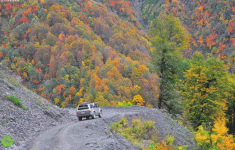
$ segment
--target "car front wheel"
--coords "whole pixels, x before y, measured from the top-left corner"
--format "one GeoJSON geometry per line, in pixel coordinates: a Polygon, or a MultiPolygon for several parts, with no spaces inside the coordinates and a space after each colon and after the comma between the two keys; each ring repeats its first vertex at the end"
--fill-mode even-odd
{"type": "Polygon", "coordinates": [[[92,119],[95,119],[95,114],[93,112],[92,117],[92,119]]]}
{"type": "Polygon", "coordinates": [[[102,111],[100,111],[99,116],[99,118],[102,118],[102,111]]]}

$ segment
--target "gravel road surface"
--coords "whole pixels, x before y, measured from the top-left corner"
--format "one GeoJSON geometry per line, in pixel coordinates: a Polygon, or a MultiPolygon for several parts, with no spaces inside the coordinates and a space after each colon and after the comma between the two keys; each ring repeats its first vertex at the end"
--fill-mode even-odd
{"type": "Polygon", "coordinates": [[[173,120],[168,116],[157,109],[153,109],[145,107],[137,106],[133,106],[131,107],[120,108],[108,107],[102,108],[103,112],[103,117],[99,119],[98,115],[95,119],[85,119],[84,117],[82,121],[78,121],[76,114],[76,109],[67,109],[74,117],[74,121],[61,125],[52,128],[42,133],[36,138],[27,145],[26,148],[28,150],[114,150],[118,149],[122,150],[127,149],[142,149],[138,147],[133,145],[124,138],[115,132],[110,132],[109,124],[114,121],[118,121],[121,117],[125,116],[130,121],[134,118],[140,118],[144,120],[156,120],[156,126],[159,130],[158,129],[159,140],[163,140],[166,135],[170,134],[174,136],[175,138],[174,144],[179,145],[189,145],[189,150],[191,147],[195,147],[195,143],[192,140],[192,134],[188,130],[181,126],[173,120]]]}
{"type": "Polygon", "coordinates": [[[52,128],[44,132],[30,143],[27,147],[28,150],[92,150],[99,150],[110,149],[108,150],[117,149],[121,150],[126,149],[140,149],[133,145],[118,134],[110,132],[108,125],[110,120],[117,120],[126,115],[139,113],[136,111],[126,111],[111,109],[103,108],[103,117],[99,119],[98,115],[95,119],[91,119],[87,120],[84,117],[82,121],[78,121],[76,114],[76,109],[67,109],[74,117],[74,121],[52,128]]]}

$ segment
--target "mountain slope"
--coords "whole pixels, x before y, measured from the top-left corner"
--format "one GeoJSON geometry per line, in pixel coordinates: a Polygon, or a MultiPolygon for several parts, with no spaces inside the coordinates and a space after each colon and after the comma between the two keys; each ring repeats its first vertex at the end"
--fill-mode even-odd
{"type": "Polygon", "coordinates": [[[230,69],[230,72],[234,73],[235,64],[234,59],[234,52],[235,40],[234,35],[235,31],[234,27],[235,23],[235,4],[233,1],[225,0],[218,0],[214,1],[200,0],[202,1],[194,0],[167,0],[159,1],[155,2],[154,0],[145,0],[141,6],[144,17],[143,19],[146,24],[149,24],[151,20],[157,17],[160,13],[172,14],[176,17],[179,18],[183,25],[188,31],[190,34],[190,47],[184,51],[184,56],[190,59],[195,51],[201,51],[207,58],[207,55],[211,55],[218,59],[222,60],[227,64],[230,69]]]}
{"type": "Polygon", "coordinates": [[[53,103],[61,107],[75,107],[79,102],[88,101],[99,101],[103,105],[108,105],[117,106],[127,102],[137,104],[132,100],[135,95],[140,95],[145,102],[145,105],[156,107],[156,103],[158,92],[157,84],[158,78],[154,72],[154,68],[150,61],[149,51],[151,44],[147,35],[133,18],[131,14],[131,10],[127,9],[128,3],[116,3],[109,7],[97,2],[85,0],[83,1],[42,1],[38,0],[33,2],[15,3],[16,4],[4,3],[1,7],[1,13],[2,31],[4,30],[4,36],[0,41],[0,59],[6,65],[17,72],[23,79],[23,84],[33,90],[43,97],[49,99],[53,103]],[[123,16],[124,20],[120,19],[116,13],[123,16]],[[116,6],[118,5],[124,6],[121,8],[116,6]],[[114,14],[112,11],[119,11],[114,14]]]}

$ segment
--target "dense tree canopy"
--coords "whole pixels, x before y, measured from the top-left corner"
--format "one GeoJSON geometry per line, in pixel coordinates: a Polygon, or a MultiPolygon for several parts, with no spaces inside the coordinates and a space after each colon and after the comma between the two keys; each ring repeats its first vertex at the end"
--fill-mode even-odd
{"type": "Polygon", "coordinates": [[[196,53],[193,58],[191,62],[190,69],[186,72],[185,95],[184,103],[185,107],[185,111],[188,115],[189,119],[193,124],[195,128],[199,126],[203,123],[206,123],[208,126],[211,122],[213,125],[214,120],[220,117],[223,118],[225,117],[225,111],[227,108],[226,104],[227,102],[227,91],[229,86],[228,77],[228,72],[225,66],[222,61],[218,60],[213,57],[210,57],[205,60],[202,54],[196,53]]]}
{"type": "Polygon", "coordinates": [[[151,30],[152,42],[154,46],[155,50],[151,51],[153,56],[152,59],[155,66],[158,74],[160,78],[160,94],[158,103],[158,107],[161,108],[163,103],[168,109],[173,111],[174,107],[173,101],[176,97],[175,96],[175,90],[178,76],[179,68],[182,58],[182,50],[187,48],[189,40],[188,37],[187,32],[182,26],[178,19],[173,17],[172,15],[162,15],[152,22],[151,26],[151,30]]]}

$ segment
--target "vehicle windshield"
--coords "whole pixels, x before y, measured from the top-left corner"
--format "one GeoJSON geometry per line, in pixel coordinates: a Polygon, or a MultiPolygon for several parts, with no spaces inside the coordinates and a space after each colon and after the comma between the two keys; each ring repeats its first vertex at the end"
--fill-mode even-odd
{"type": "Polygon", "coordinates": [[[78,110],[88,109],[88,105],[80,105],[78,108],[78,110]]]}

